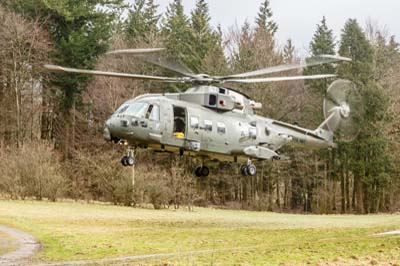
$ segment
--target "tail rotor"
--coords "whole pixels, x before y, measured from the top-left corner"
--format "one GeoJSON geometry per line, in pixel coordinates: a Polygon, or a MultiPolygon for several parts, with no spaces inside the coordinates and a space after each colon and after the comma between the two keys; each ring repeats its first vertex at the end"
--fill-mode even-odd
{"type": "Polygon", "coordinates": [[[327,91],[323,106],[324,114],[326,121],[326,125],[330,131],[335,133],[340,141],[349,142],[353,141],[358,135],[361,129],[361,125],[363,117],[363,106],[362,99],[354,83],[348,80],[335,80],[329,87],[327,91]]]}

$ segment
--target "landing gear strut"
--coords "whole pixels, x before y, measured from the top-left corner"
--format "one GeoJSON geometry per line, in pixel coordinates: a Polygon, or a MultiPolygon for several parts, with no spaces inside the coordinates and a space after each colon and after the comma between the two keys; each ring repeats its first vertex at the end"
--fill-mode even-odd
{"type": "Polygon", "coordinates": [[[198,166],[197,168],[196,166],[195,175],[198,177],[206,177],[208,176],[210,172],[208,167],[204,166],[198,166]]]}
{"type": "Polygon", "coordinates": [[[128,147],[127,151],[127,155],[121,158],[121,164],[126,167],[127,166],[134,166],[136,162],[135,158],[134,149],[132,147],[128,147]]]}
{"type": "Polygon", "coordinates": [[[256,167],[251,161],[252,160],[248,160],[247,164],[241,166],[241,174],[244,176],[255,176],[257,172],[257,168],[256,167]]]}

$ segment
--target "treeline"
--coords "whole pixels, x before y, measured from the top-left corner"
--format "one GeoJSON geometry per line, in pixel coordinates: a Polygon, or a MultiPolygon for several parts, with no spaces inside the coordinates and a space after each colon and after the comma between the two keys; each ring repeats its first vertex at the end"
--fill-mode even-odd
{"type": "MultiPolygon", "coordinates": [[[[196,164],[195,159],[140,151],[133,185],[131,169],[121,167],[118,163],[124,148],[103,142],[102,135],[104,120],[124,101],[140,94],[187,88],[155,83],[111,78],[45,73],[41,67],[44,62],[79,68],[94,68],[124,72],[167,75],[172,73],[153,65],[126,56],[120,57],[103,54],[110,49],[156,47],[167,47],[166,57],[174,59],[182,70],[217,75],[248,71],[284,63],[292,63],[300,61],[290,38],[283,46],[276,41],[275,34],[279,29],[267,0],[262,3],[254,23],[246,22],[243,26],[227,29],[213,28],[210,23],[209,7],[205,0],[198,0],[190,15],[186,15],[181,0],[171,1],[165,14],[160,14],[157,5],[151,0],[137,0],[130,6],[124,0],[53,0],[4,0],[0,5],[0,133],[0,195],[9,198],[28,198],[57,200],[63,198],[103,201],[130,206],[151,203],[155,208],[214,205],[221,207],[296,212],[331,213],[370,213],[399,210],[400,204],[399,154],[400,62],[399,45],[386,29],[370,20],[364,28],[354,19],[347,20],[340,36],[334,36],[325,17],[318,25],[309,47],[309,55],[336,54],[352,58],[353,62],[340,65],[331,64],[305,69],[304,74],[336,73],[342,78],[349,79],[356,83],[363,99],[365,115],[359,136],[351,144],[339,141],[339,148],[334,150],[314,151],[286,148],[282,152],[292,157],[289,162],[259,162],[259,171],[256,177],[241,177],[237,165],[212,163],[212,175],[202,179],[195,178],[192,171],[196,164]]],[[[259,114],[315,129],[323,119],[321,102],[332,79],[308,82],[289,82],[237,87],[262,103],[264,108],[259,114]]]]}

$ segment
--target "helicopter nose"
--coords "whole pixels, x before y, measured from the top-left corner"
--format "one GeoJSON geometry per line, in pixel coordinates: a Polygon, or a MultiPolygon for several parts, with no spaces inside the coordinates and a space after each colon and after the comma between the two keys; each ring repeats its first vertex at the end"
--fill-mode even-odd
{"type": "Polygon", "coordinates": [[[112,139],[111,131],[110,130],[112,125],[110,119],[109,119],[105,122],[105,126],[103,132],[103,136],[105,140],[109,141],[113,140],[112,139]]]}

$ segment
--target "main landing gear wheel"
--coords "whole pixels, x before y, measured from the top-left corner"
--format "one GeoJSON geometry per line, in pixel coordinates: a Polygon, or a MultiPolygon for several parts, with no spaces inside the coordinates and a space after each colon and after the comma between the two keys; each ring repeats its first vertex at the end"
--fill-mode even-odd
{"type": "Polygon", "coordinates": [[[204,166],[198,166],[197,168],[196,166],[195,175],[198,177],[206,177],[208,176],[210,172],[208,167],[204,166]]]}
{"type": "Polygon", "coordinates": [[[256,166],[254,164],[250,164],[245,168],[247,168],[247,172],[249,176],[255,176],[257,172],[256,166]]]}
{"type": "Polygon", "coordinates": [[[257,169],[255,165],[250,162],[246,165],[242,165],[241,168],[241,174],[244,176],[255,176],[257,172],[257,169]]]}

